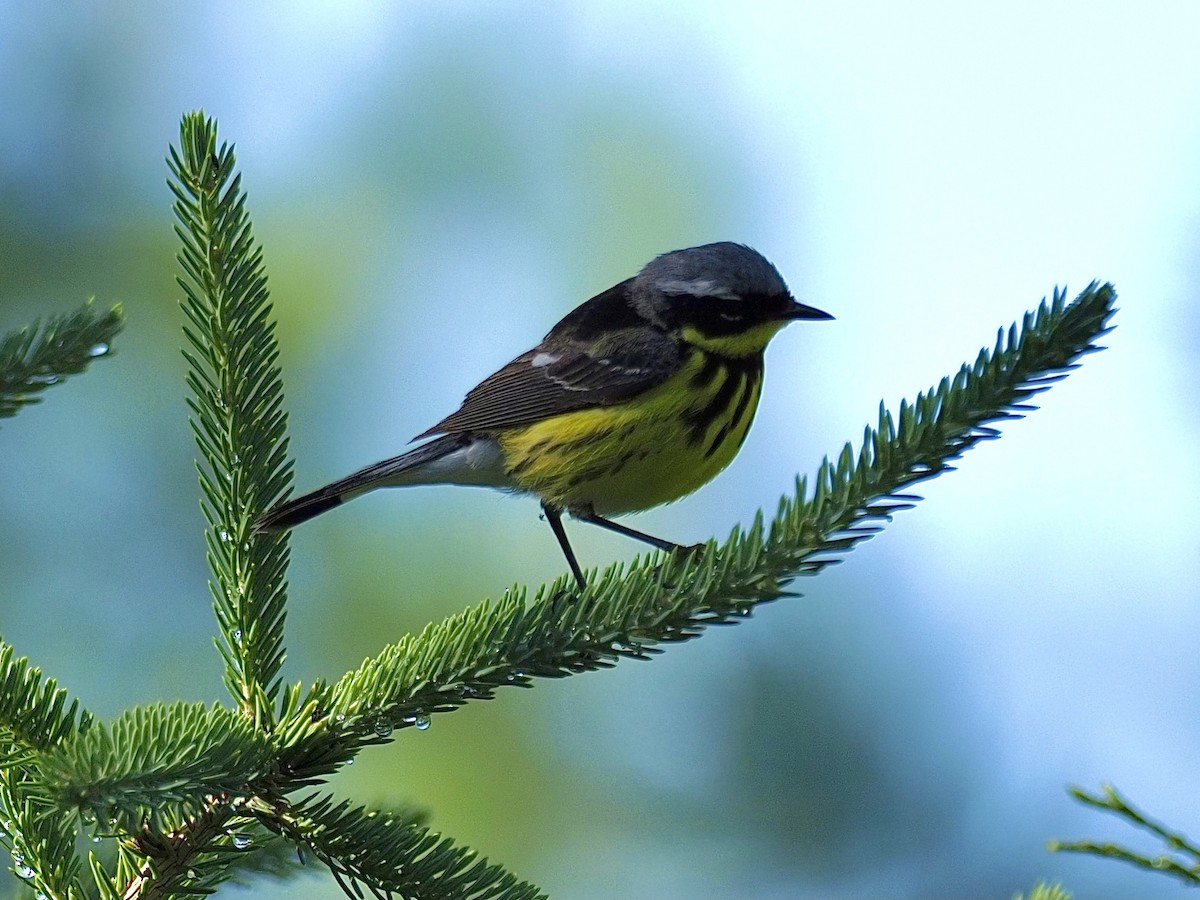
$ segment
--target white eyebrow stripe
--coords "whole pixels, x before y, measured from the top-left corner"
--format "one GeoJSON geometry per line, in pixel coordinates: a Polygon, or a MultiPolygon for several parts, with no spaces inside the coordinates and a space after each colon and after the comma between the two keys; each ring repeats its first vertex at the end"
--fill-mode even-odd
{"type": "Polygon", "coordinates": [[[655,285],[659,290],[669,294],[686,294],[697,296],[713,297],[730,300],[741,300],[740,296],[727,288],[718,284],[710,279],[702,279],[684,280],[672,279],[656,281],[655,285]]]}

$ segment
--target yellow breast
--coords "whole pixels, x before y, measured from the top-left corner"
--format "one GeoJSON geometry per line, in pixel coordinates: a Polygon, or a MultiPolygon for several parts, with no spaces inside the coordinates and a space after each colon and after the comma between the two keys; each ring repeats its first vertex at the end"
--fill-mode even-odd
{"type": "Polygon", "coordinates": [[[762,353],[731,359],[693,349],[678,372],[659,386],[620,404],[570,412],[495,434],[506,460],[507,474],[520,489],[533,493],[548,503],[568,509],[592,508],[598,514],[609,515],[651,508],[683,497],[709,481],[733,460],[748,431],[762,390],[762,353]]]}

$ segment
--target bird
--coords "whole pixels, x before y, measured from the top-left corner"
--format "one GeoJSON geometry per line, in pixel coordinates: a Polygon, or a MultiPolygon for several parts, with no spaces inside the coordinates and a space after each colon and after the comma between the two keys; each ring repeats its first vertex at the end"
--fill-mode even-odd
{"type": "Polygon", "coordinates": [[[792,320],[832,320],[832,315],[796,301],[776,267],[757,251],[741,243],[717,242],[660,254],[634,275],[582,303],[558,322],[535,347],[518,356],[469,391],[458,409],[413,439],[428,442],[279,505],[257,518],[254,532],[280,532],[377,488],[429,484],[478,485],[536,497],[581,592],[588,584],[562,524],[563,513],[668,552],[695,550],[631,528],[609,518],[677,501],[710,481],[734,459],[748,432],[760,398],[764,372],[764,352],[770,340],[792,320]]]}

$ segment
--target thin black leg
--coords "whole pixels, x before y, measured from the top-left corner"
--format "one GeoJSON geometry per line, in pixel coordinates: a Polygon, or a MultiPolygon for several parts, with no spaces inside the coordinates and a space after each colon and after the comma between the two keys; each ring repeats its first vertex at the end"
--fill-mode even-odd
{"type": "Polygon", "coordinates": [[[586,589],[586,579],[571,547],[561,520],[561,509],[543,503],[542,507],[545,517],[557,539],[580,589],[586,589]]]}
{"type": "Polygon", "coordinates": [[[630,538],[644,542],[658,549],[669,552],[695,550],[698,546],[685,546],[638,531],[600,516],[593,511],[586,510],[571,510],[571,515],[578,520],[593,524],[630,538]]]}

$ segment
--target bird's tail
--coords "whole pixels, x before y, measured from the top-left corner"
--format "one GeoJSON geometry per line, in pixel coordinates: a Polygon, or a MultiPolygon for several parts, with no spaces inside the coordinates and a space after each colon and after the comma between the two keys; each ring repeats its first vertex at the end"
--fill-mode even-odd
{"type": "MultiPolygon", "coordinates": [[[[277,506],[258,518],[253,525],[253,532],[272,532],[286,530],[362,494],[379,487],[406,483],[404,474],[411,471],[414,475],[424,465],[463,447],[469,440],[465,435],[446,435],[399,456],[374,464],[326,486],[277,506]]],[[[420,483],[422,479],[414,478],[411,483],[420,483]]]]}

